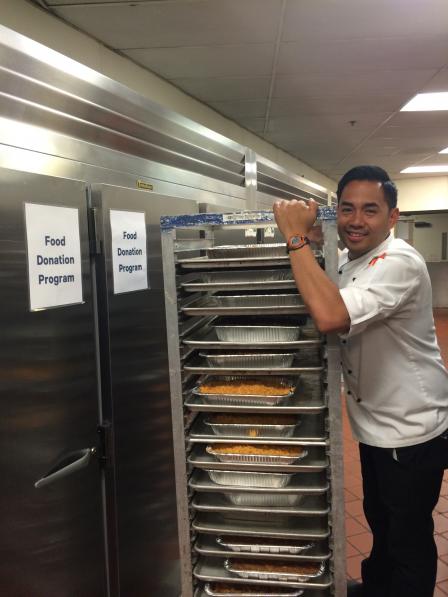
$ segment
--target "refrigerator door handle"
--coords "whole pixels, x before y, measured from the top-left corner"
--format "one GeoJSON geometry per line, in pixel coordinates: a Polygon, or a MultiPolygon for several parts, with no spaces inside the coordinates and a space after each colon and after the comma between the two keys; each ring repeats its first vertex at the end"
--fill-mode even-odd
{"type": "Polygon", "coordinates": [[[42,478],[35,482],[34,487],[39,488],[43,487],[68,476],[75,472],[88,466],[92,458],[96,453],[96,448],[88,448],[74,451],[64,455],[60,458],[53,468],[48,471],[42,478]]]}

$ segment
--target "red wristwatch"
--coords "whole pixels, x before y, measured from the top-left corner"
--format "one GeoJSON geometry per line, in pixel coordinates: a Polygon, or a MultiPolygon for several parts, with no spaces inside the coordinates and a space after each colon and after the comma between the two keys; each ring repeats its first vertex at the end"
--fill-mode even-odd
{"type": "Polygon", "coordinates": [[[308,237],[297,234],[292,234],[294,235],[290,236],[286,244],[287,248],[286,249],[287,253],[300,249],[311,243],[308,237]]]}

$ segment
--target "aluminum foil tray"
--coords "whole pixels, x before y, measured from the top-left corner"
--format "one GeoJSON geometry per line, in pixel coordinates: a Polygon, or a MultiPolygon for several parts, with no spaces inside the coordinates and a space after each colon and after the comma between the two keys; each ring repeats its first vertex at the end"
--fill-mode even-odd
{"type": "Polygon", "coordinates": [[[266,289],[295,288],[295,282],[293,278],[291,270],[287,269],[265,270],[239,271],[226,271],[204,272],[199,274],[193,279],[180,284],[187,291],[197,292],[199,291],[226,290],[235,289],[239,290],[250,289],[266,289]]]}
{"type": "Polygon", "coordinates": [[[247,585],[235,585],[235,592],[231,592],[227,591],[223,592],[217,592],[212,589],[211,583],[206,583],[204,588],[206,596],[215,597],[300,597],[305,592],[302,590],[298,590],[292,589],[291,591],[275,592],[275,589],[268,587],[268,592],[263,592],[263,587],[261,586],[257,587],[260,591],[256,593],[252,592],[244,592],[244,590],[247,585]],[[239,591],[237,591],[239,587],[239,591]]]}
{"type": "Polygon", "coordinates": [[[267,572],[255,569],[257,562],[254,562],[254,571],[248,571],[236,570],[232,565],[232,560],[225,560],[224,564],[224,568],[228,571],[246,579],[267,580],[293,582],[307,582],[322,575],[325,571],[325,565],[322,561],[320,568],[316,574],[303,575],[284,572],[267,572]]]}
{"type": "MultiPolygon", "coordinates": [[[[269,383],[277,383],[286,388],[290,387],[290,393],[281,396],[275,395],[262,395],[250,394],[246,395],[238,394],[206,394],[199,391],[199,386],[194,387],[191,393],[201,397],[206,404],[237,405],[272,406],[280,404],[289,399],[293,396],[297,388],[298,382],[298,378],[284,377],[277,378],[269,378],[269,383]]],[[[208,381],[232,382],[237,381],[247,382],[248,378],[244,376],[224,376],[217,378],[211,377],[207,377],[201,380],[202,384],[208,381]]],[[[265,381],[265,378],[257,378],[252,378],[257,381],[265,381]]]]}
{"type": "Polygon", "coordinates": [[[260,465],[268,464],[283,465],[292,464],[298,460],[304,459],[309,453],[304,449],[302,454],[298,456],[265,455],[225,453],[215,451],[212,445],[206,447],[206,452],[214,456],[223,463],[239,463],[262,464],[260,465]]]}
{"type": "Polygon", "coordinates": [[[213,431],[216,435],[223,435],[231,437],[242,437],[244,436],[252,438],[273,437],[291,437],[300,423],[298,418],[296,423],[291,425],[249,424],[214,423],[204,419],[205,425],[211,427],[213,431]]]}
{"type": "Polygon", "coordinates": [[[314,542],[303,542],[302,544],[298,545],[291,541],[290,544],[282,544],[274,538],[271,539],[268,544],[257,543],[257,539],[253,538],[251,544],[243,543],[238,543],[237,538],[233,541],[222,536],[218,536],[216,540],[219,545],[235,552],[255,553],[278,554],[285,554],[296,555],[304,553],[314,547],[314,542]]]}
{"type": "Polygon", "coordinates": [[[218,485],[226,485],[251,487],[282,488],[286,487],[291,480],[293,474],[277,473],[268,473],[237,471],[215,470],[207,470],[211,480],[218,485]]]}
{"type": "Polygon", "coordinates": [[[296,341],[300,335],[300,326],[285,326],[281,325],[275,326],[249,325],[238,326],[232,325],[215,325],[216,336],[220,341],[227,342],[255,343],[260,342],[287,342],[296,341]]]}
{"type": "Polygon", "coordinates": [[[207,257],[213,259],[264,257],[269,257],[284,256],[286,252],[285,245],[284,243],[272,243],[270,244],[233,245],[224,245],[212,247],[206,249],[207,257]]]}
{"type": "Polygon", "coordinates": [[[267,367],[272,368],[284,367],[286,368],[291,367],[294,360],[294,353],[255,353],[241,352],[229,354],[200,353],[201,357],[205,358],[211,367],[241,367],[258,369],[267,367]]]}
{"type": "Polygon", "coordinates": [[[287,507],[298,506],[305,496],[302,494],[288,494],[268,493],[257,494],[242,492],[233,492],[231,493],[224,493],[225,497],[234,505],[244,507],[242,506],[253,507],[287,507]]]}
{"type": "Polygon", "coordinates": [[[214,295],[203,296],[187,305],[181,307],[181,311],[187,315],[242,315],[246,314],[255,315],[266,313],[279,315],[284,314],[292,314],[306,312],[307,310],[300,295],[292,293],[290,294],[237,295],[218,296],[214,295]]]}

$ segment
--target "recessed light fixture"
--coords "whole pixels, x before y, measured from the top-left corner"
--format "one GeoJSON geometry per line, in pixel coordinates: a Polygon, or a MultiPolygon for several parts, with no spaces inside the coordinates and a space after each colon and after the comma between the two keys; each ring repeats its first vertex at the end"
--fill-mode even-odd
{"type": "Polygon", "coordinates": [[[448,92],[436,92],[432,93],[423,93],[415,95],[400,111],[427,111],[448,110],[448,92]]]}
{"type": "Polygon", "coordinates": [[[415,173],[444,173],[448,172],[448,164],[446,165],[422,166],[409,167],[399,172],[402,173],[406,173],[410,174],[415,173]]]}

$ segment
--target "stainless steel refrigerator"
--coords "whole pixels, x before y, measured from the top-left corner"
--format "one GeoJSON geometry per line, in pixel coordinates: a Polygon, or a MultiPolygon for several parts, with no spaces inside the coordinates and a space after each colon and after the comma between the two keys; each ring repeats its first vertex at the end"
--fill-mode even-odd
{"type": "Polygon", "coordinates": [[[179,597],[178,555],[170,407],[159,225],[160,213],[184,213],[192,209],[192,203],[114,187],[98,186],[92,190],[83,182],[0,169],[0,479],[0,593],[13,597],[84,597],[157,595],[179,597]],[[148,288],[115,293],[113,267],[110,210],[144,213],[148,288]],[[53,214],[62,215],[60,226],[68,230],[63,208],[76,224],[80,254],[73,258],[64,234],[57,238],[51,231],[53,214]],[[63,299],[63,284],[77,277],[53,275],[52,264],[72,263],[79,267],[76,292],[63,299]],[[35,247],[34,233],[43,238],[43,245],[60,242],[51,259],[35,247]],[[49,292],[40,299],[41,285],[49,281],[49,292]],[[34,272],[40,262],[44,274],[34,272]]]}

